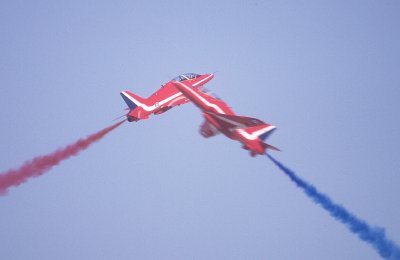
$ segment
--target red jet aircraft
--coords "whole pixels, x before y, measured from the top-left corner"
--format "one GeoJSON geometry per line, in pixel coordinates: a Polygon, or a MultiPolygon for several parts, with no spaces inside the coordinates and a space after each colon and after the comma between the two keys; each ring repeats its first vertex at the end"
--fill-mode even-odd
{"type": "Polygon", "coordinates": [[[260,155],[265,154],[266,149],[270,149],[280,151],[279,149],[264,142],[264,140],[277,128],[274,126],[266,123],[258,119],[242,116],[237,116],[228,106],[225,102],[216,97],[213,97],[211,93],[206,93],[206,89],[197,89],[187,85],[186,82],[176,81],[172,83],[191,101],[202,110],[205,121],[200,128],[200,133],[206,138],[211,137],[221,132],[226,136],[234,140],[238,140],[243,144],[243,148],[250,151],[251,156],[260,155]]]}
{"type": "Polygon", "coordinates": [[[129,122],[136,121],[143,119],[148,119],[149,115],[153,114],[157,115],[165,112],[175,106],[190,102],[175,86],[172,82],[184,82],[193,87],[194,89],[202,86],[213,78],[214,74],[207,74],[201,75],[193,73],[187,73],[176,77],[164,85],[147,99],[142,98],[126,90],[120,93],[122,97],[128,106],[129,111],[126,115],[129,122]]]}

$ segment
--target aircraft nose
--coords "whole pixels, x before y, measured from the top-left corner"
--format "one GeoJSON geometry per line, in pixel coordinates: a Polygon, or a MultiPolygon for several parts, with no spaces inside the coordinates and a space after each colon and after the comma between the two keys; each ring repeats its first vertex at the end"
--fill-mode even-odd
{"type": "Polygon", "coordinates": [[[194,87],[202,86],[208,82],[212,79],[213,79],[214,75],[215,74],[202,74],[198,80],[198,81],[193,84],[194,87]]]}
{"type": "Polygon", "coordinates": [[[213,79],[214,78],[214,74],[210,73],[211,74],[205,74],[206,77],[204,78],[208,81],[205,82],[207,82],[213,79]]]}

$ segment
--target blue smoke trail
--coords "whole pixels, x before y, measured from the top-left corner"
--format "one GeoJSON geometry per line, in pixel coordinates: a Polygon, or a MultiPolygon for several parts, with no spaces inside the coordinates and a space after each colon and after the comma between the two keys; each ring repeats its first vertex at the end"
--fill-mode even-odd
{"type": "Polygon", "coordinates": [[[312,185],[303,180],[299,177],[291,170],[278,161],[270,155],[266,154],[272,161],[277,166],[299,187],[316,203],[320,205],[329,212],[332,217],[346,225],[350,231],[357,235],[362,240],[372,245],[382,258],[389,259],[400,259],[400,247],[386,237],[384,229],[379,227],[372,227],[367,223],[348,211],[343,206],[336,204],[326,195],[321,193],[312,185]]]}

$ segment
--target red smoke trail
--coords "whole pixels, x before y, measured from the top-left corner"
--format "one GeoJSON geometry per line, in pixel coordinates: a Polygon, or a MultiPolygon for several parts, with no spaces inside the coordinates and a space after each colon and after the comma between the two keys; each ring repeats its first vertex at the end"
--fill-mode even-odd
{"type": "Polygon", "coordinates": [[[21,166],[17,169],[11,169],[5,172],[0,174],[0,195],[6,195],[7,189],[13,186],[17,186],[26,181],[28,178],[40,176],[62,161],[74,155],[76,155],[81,151],[87,148],[92,144],[97,141],[101,139],[110,132],[126,121],[124,120],[115,124],[105,128],[85,138],[79,140],[74,143],[67,146],[59,149],[49,154],[36,157],[31,160],[26,162],[21,166]]]}

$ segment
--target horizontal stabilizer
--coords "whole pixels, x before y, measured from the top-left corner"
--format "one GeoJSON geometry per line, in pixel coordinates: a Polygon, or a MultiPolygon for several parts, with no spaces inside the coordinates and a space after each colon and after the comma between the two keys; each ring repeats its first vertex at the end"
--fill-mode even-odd
{"type": "Polygon", "coordinates": [[[263,145],[267,151],[267,149],[278,151],[282,151],[280,149],[266,143],[263,143],[263,145]]]}

